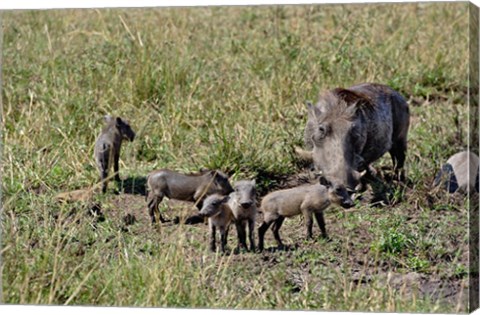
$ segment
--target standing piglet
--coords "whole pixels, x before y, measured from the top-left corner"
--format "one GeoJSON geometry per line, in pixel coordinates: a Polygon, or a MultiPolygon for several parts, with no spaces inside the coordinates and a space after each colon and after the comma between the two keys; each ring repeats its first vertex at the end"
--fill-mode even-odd
{"type": "MultiPolygon", "coordinates": [[[[256,215],[257,215],[256,198],[255,180],[239,180],[233,186],[234,190],[227,198],[213,197],[206,199],[200,212],[200,215],[210,217],[214,214],[216,215],[222,213],[232,213],[233,218],[232,219],[236,226],[238,238],[238,250],[242,247],[247,249],[246,234],[246,227],[248,223],[250,250],[255,252],[255,244],[254,235],[256,215]]],[[[215,223],[217,219],[212,219],[214,223],[214,226],[218,226],[215,223]]]]}
{"type": "Polygon", "coordinates": [[[123,140],[133,141],[135,137],[135,133],[132,129],[128,122],[119,117],[113,117],[108,114],[105,118],[106,124],[96,141],[94,149],[94,156],[100,174],[100,178],[102,182],[102,192],[105,193],[108,185],[108,174],[112,164],[113,163],[115,181],[120,181],[119,172],[119,161],[121,145],[123,140]]]}
{"type": "Polygon", "coordinates": [[[209,229],[211,234],[210,241],[210,250],[214,252],[216,251],[216,230],[218,229],[220,233],[221,237],[221,250],[224,254],[226,248],[229,228],[234,218],[232,211],[228,203],[229,196],[223,196],[219,194],[213,194],[206,198],[200,211],[200,215],[208,217],[209,229]]]}
{"type": "Polygon", "coordinates": [[[327,238],[323,211],[332,204],[336,204],[348,209],[354,205],[346,189],[343,185],[333,184],[321,176],[320,184],[306,185],[288,189],[273,192],[264,197],[261,204],[261,209],[264,215],[264,220],[262,224],[259,228],[259,250],[262,251],[264,247],[264,234],[273,222],[273,233],[279,248],[284,248],[280,238],[279,231],[286,217],[290,217],[303,214],[305,220],[306,234],[307,238],[312,238],[312,233],[313,223],[312,216],[314,214],[323,237],[327,238]]]}
{"type": "Polygon", "coordinates": [[[227,195],[233,191],[228,179],[228,176],[220,171],[216,170],[209,171],[205,170],[199,173],[193,174],[184,174],[166,169],[162,169],[150,173],[147,178],[147,191],[148,189],[147,199],[148,209],[152,224],[156,223],[155,213],[159,214],[159,218],[162,223],[167,221],[158,212],[158,207],[164,197],[171,199],[196,202],[198,208],[200,209],[205,198],[210,195],[217,193],[223,195],[227,195]]]}
{"type": "Polygon", "coordinates": [[[234,191],[229,196],[228,204],[233,214],[238,236],[238,246],[247,249],[246,236],[246,227],[248,223],[250,250],[255,252],[255,242],[254,238],[255,222],[257,213],[255,180],[242,180],[235,182],[233,187],[234,191]]]}
{"type": "Polygon", "coordinates": [[[335,178],[337,182],[352,190],[356,188],[360,180],[360,172],[366,170],[372,173],[371,163],[377,160],[387,152],[391,155],[396,176],[403,181],[405,176],[403,170],[407,147],[407,135],[409,127],[409,109],[406,100],[396,91],[385,85],[368,83],[353,86],[347,89],[337,88],[322,94],[316,106],[308,103],[308,119],[304,133],[305,147],[311,151],[296,150],[303,158],[312,158],[316,168],[322,171],[324,176],[331,181],[335,178]]]}

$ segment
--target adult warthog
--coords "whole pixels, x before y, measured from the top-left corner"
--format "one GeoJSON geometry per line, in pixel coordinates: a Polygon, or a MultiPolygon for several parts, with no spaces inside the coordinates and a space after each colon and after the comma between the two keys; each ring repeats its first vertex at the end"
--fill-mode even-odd
{"type": "Polygon", "coordinates": [[[379,84],[367,83],[353,86],[347,89],[337,88],[322,94],[317,104],[307,103],[308,111],[308,120],[305,128],[304,139],[306,147],[311,151],[304,155],[309,155],[317,169],[322,171],[323,175],[329,180],[342,184],[351,189],[355,189],[360,179],[360,172],[371,169],[370,164],[378,159],[388,151],[392,157],[396,177],[403,181],[405,177],[403,169],[407,147],[407,136],[409,125],[409,110],[407,102],[398,92],[387,86],[379,84]]]}

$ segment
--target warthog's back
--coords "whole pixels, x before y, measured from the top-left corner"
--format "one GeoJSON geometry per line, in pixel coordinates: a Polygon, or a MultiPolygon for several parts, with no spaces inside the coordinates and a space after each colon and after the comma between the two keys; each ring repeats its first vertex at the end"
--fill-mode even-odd
{"type": "Polygon", "coordinates": [[[374,104],[379,110],[390,112],[392,127],[392,141],[401,138],[406,137],[409,126],[409,110],[408,103],[402,95],[390,87],[385,85],[373,83],[362,83],[364,84],[354,85],[348,89],[363,94],[372,100],[374,104]]]}
{"type": "Polygon", "coordinates": [[[158,189],[163,191],[168,198],[190,201],[193,201],[193,197],[197,189],[208,180],[200,175],[186,175],[166,169],[155,171],[149,174],[148,179],[148,186],[150,190],[154,190],[158,189]]]}
{"type": "Polygon", "coordinates": [[[363,149],[360,153],[364,160],[368,164],[378,159],[390,150],[393,142],[394,128],[396,119],[393,108],[398,105],[394,100],[397,96],[402,97],[396,92],[388,86],[378,84],[367,83],[353,86],[348,89],[357,93],[370,100],[371,108],[366,106],[365,110],[361,110],[358,115],[361,115],[359,122],[365,124],[365,141],[363,149]]]}
{"type": "Polygon", "coordinates": [[[318,184],[311,185],[306,185],[288,189],[276,191],[269,194],[262,199],[261,207],[263,212],[275,212],[280,215],[287,217],[298,214],[303,203],[311,197],[321,199],[324,195],[324,187],[318,184]]]}

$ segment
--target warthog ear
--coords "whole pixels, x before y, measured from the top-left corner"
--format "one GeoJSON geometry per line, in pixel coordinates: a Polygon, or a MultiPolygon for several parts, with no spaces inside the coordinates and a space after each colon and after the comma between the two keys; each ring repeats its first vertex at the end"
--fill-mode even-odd
{"type": "Polygon", "coordinates": [[[354,117],[356,113],[358,108],[357,105],[358,104],[353,104],[349,106],[348,106],[345,112],[346,116],[350,117],[354,117]]]}
{"type": "Polygon", "coordinates": [[[320,184],[327,187],[331,187],[332,185],[332,183],[327,179],[323,176],[322,175],[319,179],[320,184]]]}
{"type": "Polygon", "coordinates": [[[319,124],[318,126],[318,130],[317,134],[320,139],[322,139],[326,137],[329,130],[329,126],[326,124],[319,124]]]}
{"type": "Polygon", "coordinates": [[[364,107],[371,108],[374,106],[371,99],[365,94],[346,89],[341,88],[333,89],[333,93],[339,98],[346,102],[349,106],[347,110],[347,114],[354,115],[356,111],[359,107],[364,107]]]}
{"type": "Polygon", "coordinates": [[[124,121],[119,117],[117,117],[116,120],[116,125],[118,126],[122,126],[120,125],[124,124],[124,121]]]}
{"type": "Polygon", "coordinates": [[[333,90],[333,93],[338,97],[343,100],[348,104],[363,103],[370,103],[370,98],[366,95],[365,94],[346,89],[342,88],[337,88],[333,90]]]}
{"type": "Polygon", "coordinates": [[[308,113],[308,118],[316,120],[319,116],[320,118],[321,113],[320,109],[312,104],[309,100],[308,102],[307,100],[306,105],[308,113]]]}
{"type": "Polygon", "coordinates": [[[114,118],[110,115],[108,114],[104,116],[104,120],[107,124],[108,123],[114,118]]]}

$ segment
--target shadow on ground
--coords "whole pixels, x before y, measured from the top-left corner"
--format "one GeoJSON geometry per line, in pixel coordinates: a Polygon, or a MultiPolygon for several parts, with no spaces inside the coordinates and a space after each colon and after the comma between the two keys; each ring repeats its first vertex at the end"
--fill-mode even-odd
{"type": "Polygon", "coordinates": [[[139,176],[137,177],[129,177],[124,180],[121,181],[119,185],[120,189],[119,189],[121,193],[129,194],[146,196],[146,188],[147,178],[144,176],[139,176]]]}

